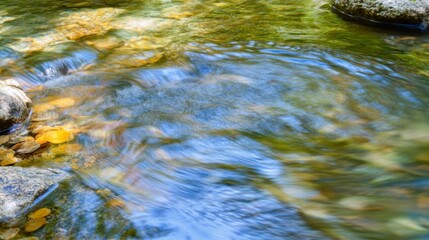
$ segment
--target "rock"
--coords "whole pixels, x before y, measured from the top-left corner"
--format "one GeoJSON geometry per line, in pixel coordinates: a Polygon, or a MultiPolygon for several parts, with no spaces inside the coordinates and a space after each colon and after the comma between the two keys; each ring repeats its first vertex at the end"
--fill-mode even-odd
{"type": "Polygon", "coordinates": [[[64,13],[60,19],[60,23],[57,29],[62,34],[67,38],[71,40],[78,40],[85,37],[93,35],[103,35],[108,31],[113,28],[111,21],[118,15],[125,10],[120,9],[110,8],[99,8],[95,10],[88,10],[76,12],[69,13],[69,12],[64,13]]]}
{"type": "Polygon", "coordinates": [[[26,168],[16,167],[0,167],[0,227],[13,227],[19,224],[27,210],[26,208],[30,206],[38,197],[44,193],[55,184],[60,182],[70,177],[70,175],[60,170],[52,169],[26,168]]]}
{"type": "Polygon", "coordinates": [[[20,86],[15,80],[11,79],[5,80],[0,80],[0,133],[11,128],[14,125],[22,122],[28,117],[30,110],[31,105],[31,101],[26,95],[23,91],[20,86]]]}
{"type": "Polygon", "coordinates": [[[116,37],[112,36],[107,36],[109,37],[101,38],[97,39],[89,41],[89,40],[85,42],[85,43],[94,47],[98,50],[100,51],[109,50],[118,47],[122,44],[122,40],[116,37]]]}
{"type": "Polygon", "coordinates": [[[39,149],[41,145],[33,139],[30,136],[30,138],[25,141],[26,142],[20,143],[19,143],[13,147],[17,146],[17,148],[16,152],[19,154],[28,154],[33,152],[39,149]]]}
{"type": "Polygon", "coordinates": [[[118,66],[134,68],[143,66],[148,64],[152,64],[157,62],[161,60],[163,56],[162,52],[154,51],[136,51],[131,50],[127,51],[123,51],[126,53],[124,54],[115,55],[107,59],[108,64],[110,68],[113,67],[118,66]]]}
{"type": "Polygon", "coordinates": [[[15,152],[14,151],[10,149],[6,149],[0,148],[0,166],[5,166],[14,164],[19,161],[18,160],[15,156],[15,152]]]}
{"type": "Polygon", "coordinates": [[[18,228],[11,228],[9,229],[1,230],[0,233],[0,239],[5,240],[13,239],[20,231],[20,229],[18,228]]]}
{"type": "Polygon", "coordinates": [[[332,0],[332,8],[338,13],[350,18],[363,21],[368,23],[384,25],[396,27],[413,28],[419,29],[423,31],[427,31],[429,27],[429,1],[425,0],[332,0]]]}
{"type": "Polygon", "coordinates": [[[152,50],[161,48],[166,46],[167,44],[166,40],[161,38],[149,38],[146,36],[142,36],[144,37],[133,37],[131,38],[124,44],[124,48],[132,49],[137,50],[152,50]]]}
{"type": "Polygon", "coordinates": [[[9,142],[10,138],[10,135],[0,135],[0,146],[8,142],[9,142]]]}

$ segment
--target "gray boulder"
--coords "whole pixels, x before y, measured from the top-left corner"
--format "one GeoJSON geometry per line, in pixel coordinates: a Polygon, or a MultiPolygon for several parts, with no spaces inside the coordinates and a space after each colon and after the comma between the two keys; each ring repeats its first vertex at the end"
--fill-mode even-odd
{"type": "Polygon", "coordinates": [[[31,105],[31,101],[25,94],[20,86],[15,80],[11,79],[5,80],[0,80],[0,133],[10,128],[15,124],[21,123],[23,121],[27,118],[30,112],[31,105]]]}
{"type": "Polygon", "coordinates": [[[331,0],[333,9],[338,13],[356,19],[366,21],[370,23],[390,25],[400,27],[418,28],[424,31],[427,31],[429,26],[429,0],[331,0]]]}
{"type": "Polygon", "coordinates": [[[60,182],[70,177],[69,174],[60,170],[50,169],[29,168],[13,167],[0,167],[0,228],[5,227],[13,227],[21,222],[23,214],[26,214],[27,208],[40,196],[48,190],[55,184],[60,182]]]}

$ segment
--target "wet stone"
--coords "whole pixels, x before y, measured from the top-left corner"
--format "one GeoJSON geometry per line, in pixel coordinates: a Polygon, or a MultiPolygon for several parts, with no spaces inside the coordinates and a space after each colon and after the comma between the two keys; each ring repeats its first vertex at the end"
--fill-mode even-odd
{"type": "Polygon", "coordinates": [[[112,8],[100,8],[96,10],[90,10],[83,12],[73,13],[63,16],[62,21],[60,25],[57,30],[70,40],[78,40],[85,37],[92,35],[101,35],[103,34],[112,28],[111,23],[112,18],[120,14],[123,10],[116,9],[112,8]]]}
{"type": "Polygon", "coordinates": [[[18,161],[16,157],[15,159],[15,153],[13,150],[9,149],[0,149],[0,166],[4,166],[11,165],[17,162],[18,161]]]}
{"type": "Polygon", "coordinates": [[[353,19],[374,24],[380,24],[395,27],[416,28],[427,31],[429,27],[429,1],[425,0],[332,0],[332,5],[336,12],[353,19]]]}
{"type": "Polygon", "coordinates": [[[20,229],[18,228],[10,228],[8,229],[7,229],[0,231],[0,239],[5,240],[13,239],[20,231],[20,229]]]}
{"type": "Polygon", "coordinates": [[[10,136],[8,135],[0,135],[0,146],[8,142],[9,142],[10,138],[10,136]]]}
{"type": "Polygon", "coordinates": [[[40,148],[41,145],[33,139],[29,139],[29,140],[22,143],[21,143],[19,147],[16,151],[17,153],[22,154],[28,154],[33,152],[40,148]]]}
{"type": "Polygon", "coordinates": [[[0,167],[0,227],[11,227],[15,226],[21,222],[26,210],[38,197],[44,193],[55,184],[60,182],[70,177],[70,175],[60,170],[52,169],[25,168],[17,167],[0,167]]]}
{"type": "Polygon", "coordinates": [[[133,68],[140,67],[149,64],[155,63],[161,60],[163,56],[164,55],[160,52],[154,51],[148,51],[140,52],[129,51],[129,54],[123,54],[112,57],[111,62],[115,65],[116,65],[133,68]]]}
{"type": "Polygon", "coordinates": [[[11,79],[4,80],[0,80],[0,132],[7,130],[16,124],[23,122],[28,116],[30,111],[31,101],[26,95],[15,80],[11,79]]]}
{"type": "Polygon", "coordinates": [[[108,50],[118,47],[122,44],[122,41],[116,37],[110,36],[109,37],[98,39],[86,41],[87,44],[92,46],[99,50],[99,51],[108,50]]]}
{"type": "Polygon", "coordinates": [[[15,144],[20,143],[25,141],[25,136],[17,135],[11,135],[11,136],[8,142],[10,144],[15,144]]]}

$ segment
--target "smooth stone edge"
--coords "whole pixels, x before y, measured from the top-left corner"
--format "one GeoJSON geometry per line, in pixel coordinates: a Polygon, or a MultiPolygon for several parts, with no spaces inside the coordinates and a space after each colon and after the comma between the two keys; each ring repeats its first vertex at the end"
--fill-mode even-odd
{"type": "Polygon", "coordinates": [[[388,22],[384,22],[367,18],[359,16],[349,14],[338,8],[333,5],[331,5],[331,10],[338,15],[343,18],[347,20],[351,20],[359,23],[367,25],[387,28],[400,30],[401,29],[402,29],[419,32],[424,33],[429,33],[429,28],[428,24],[424,23],[416,24],[411,24],[388,22]]]}
{"type": "Polygon", "coordinates": [[[55,182],[42,193],[35,198],[28,206],[23,207],[20,211],[19,216],[13,219],[10,219],[9,222],[0,222],[0,230],[13,227],[17,227],[23,224],[26,219],[26,215],[30,213],[30,211],[53,192],[58,189],[58,188],[62,182],[70,180],[74,177],[70,173],[64,170],[57,168],[49,168],[25,167],[3,166],[2,168],[18,168],[35,169],[39,169],[49,171],[59,175],[59,179],[55,182]]]}
{"type": "Polygon", "coordinates": [[[32,105],[32,101],[28,96],[24,90],[21,85],[16,79],[12,78],[6,78],[4,79],[0,79],[0,88],[4,87],[6,88],[8,87],[17,89],[17,90],[22,92],[23,94],[27,99],[24,99],[27,101],[23,101],[27,106],[27,114],[26,118],[19,122],[14,123],[10,126],[6,128],[2,129],[0,127],[0,135],[5,135],[18,131],[23,126],[24,126],[29,123],[33,114],[32,105]]]}

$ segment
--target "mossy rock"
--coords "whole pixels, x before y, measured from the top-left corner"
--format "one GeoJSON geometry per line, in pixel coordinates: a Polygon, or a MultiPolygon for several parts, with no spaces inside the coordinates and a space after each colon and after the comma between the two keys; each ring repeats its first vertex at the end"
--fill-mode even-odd
{"type": "Polygon", "coordinates": [[[333,10],[341,15],[354,20],[358,20],[367,23],[378,25],[382,25],[391,27],[408,28],[418,29],[422,31],[428,31],[429,25],[429,1],[425,0],[331,0],[332,4],[333,10]]]}

